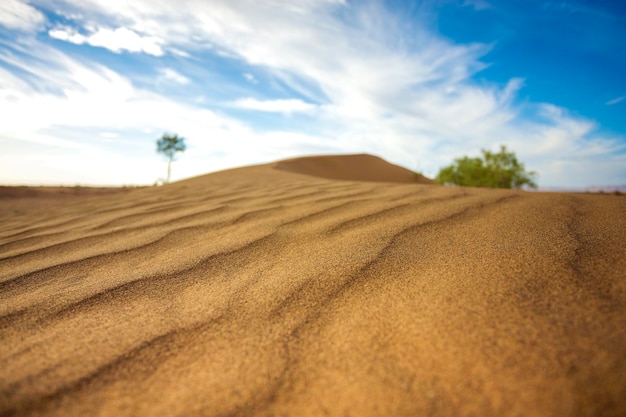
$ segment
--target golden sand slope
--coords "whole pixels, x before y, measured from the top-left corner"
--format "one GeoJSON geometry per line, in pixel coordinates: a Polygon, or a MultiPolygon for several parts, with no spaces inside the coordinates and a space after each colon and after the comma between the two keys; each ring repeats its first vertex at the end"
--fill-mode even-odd
{"type": "Polygon", "coordinates": [[[33,208],[38,209],[49,208],[70,203],[77,203],[96,196],[102,196],[123,193],[131,190],[131,188],[122,188],[116,187],[104,188],[84,187],[80,186],[70,187],[48,187],[0,186],[0,222],[4,222],[8,218],[31,212],[33,208]]]}
{"type": "Polygon", "coordinates": [[[401,167],[391,164],[376,156],[364,154],[356,155],[318,156],[296,158],[277,162],[274,166],[277,169],[295,173],[310,175],[323,178],[353,181],[363,181],[409,183],[434,184],[432,180],[401,167]]]}
{"type": "Polygon", "coordinates": [[[626,197],[531,193],[404,184],[329,180],[272,169],[273,164],[222,172],[156,188],[139,189],[3,219],[0,230],[0,415],[38,416],[323,416],[626,416],[626,197]]]}

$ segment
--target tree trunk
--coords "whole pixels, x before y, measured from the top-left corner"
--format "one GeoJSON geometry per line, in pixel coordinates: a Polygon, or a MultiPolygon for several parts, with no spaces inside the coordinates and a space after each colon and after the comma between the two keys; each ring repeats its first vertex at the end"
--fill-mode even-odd
{"type": "Polygon", "coordinates": [[[166,183],[168,183],[170,182],[171,170],[171,160],[172,159],[168,160],[168,165],[167,176],[166,183]]]}

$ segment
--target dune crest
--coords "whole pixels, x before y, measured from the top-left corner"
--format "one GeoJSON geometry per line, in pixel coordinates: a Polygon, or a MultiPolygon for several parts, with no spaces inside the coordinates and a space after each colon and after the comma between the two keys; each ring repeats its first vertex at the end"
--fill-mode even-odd
{"type": "Polygon", "coordinates": [[[353,181],[390,182],[405,183],[433,184],[432,180],[406,169],[390,163],[376,156],[365,154],[358,154],[354,155],[332,155],[301,157],[277,162],[274,167],[280,170],[330,179],[353,181]]]}
{"type": "MultiPolygon", "coordinates": [[[[215,173],[160,187],[137,189],[14,214],[5,211],[0,227],[0,416],[321,416],[422,416],[626,416],[626,198],[617,196],[535,193],[378,182],[332,180],[285,171],[268,164],[215,173]]],[[[315,169],[338,166],[337,160],[314,159],[315,169]]],[[[329,168],[327,175],[352,177],[353,173],[329,168]]]]}

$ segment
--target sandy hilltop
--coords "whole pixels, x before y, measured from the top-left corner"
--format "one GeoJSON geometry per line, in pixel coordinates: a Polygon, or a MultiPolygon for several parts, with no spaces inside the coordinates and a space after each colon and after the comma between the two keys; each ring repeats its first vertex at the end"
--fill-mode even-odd
{"type": "Polygon", "coordinates": [[[626,198],[622,196],[549,193],[442,187],[371,155],[302,158],[220,172],[162,186],[58,197],[3,190],[0,204],[0,416],[626,416],[626,198]]]}

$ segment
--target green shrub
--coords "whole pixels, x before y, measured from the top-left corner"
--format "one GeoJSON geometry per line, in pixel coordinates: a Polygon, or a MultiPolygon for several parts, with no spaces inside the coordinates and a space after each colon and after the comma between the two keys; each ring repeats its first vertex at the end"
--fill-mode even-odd
{"type": "Polygon", "coordinates": [[[435,181],[440,184],[451,184],[463,186],[499,188],[521,188],[525,186],[532,188],[537,188],[534,178],[538,175],[534,171],[526,172],[523,164],[519,162],[513,152],[507,152],[506,146],[502,146],[497,154],[487,150],[481,150],[483,156],[473,158],[467,157],[457,158],[452,165],[440,169],[435,181]]]}

